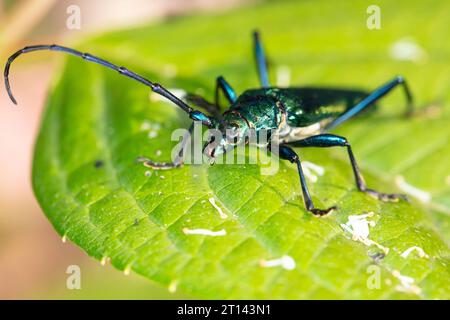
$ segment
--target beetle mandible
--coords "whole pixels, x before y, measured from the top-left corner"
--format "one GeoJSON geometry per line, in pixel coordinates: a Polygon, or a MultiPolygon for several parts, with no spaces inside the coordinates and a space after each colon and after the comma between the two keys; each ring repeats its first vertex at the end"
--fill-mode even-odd
{"type": "MultiPolygon", "coordinates": [[[[278,133],[277,150],[279,158],[289,161],[297,166],[305,207],[315,215],[322,216],[334,210],[336,206],[324,209],[315,208],[309,192],[299,156],[293,147],[346,147],[358,190],[366,193],[382,201],[397,201],[401,198],[407,200],[406,196],[401,194],[386,194],[368,188],[356,162],[351,146],[345,137],[327,133],[332,129],[367,109],[397,86],[402,86],[407,100],[407,115],[412,112],[412,95],[403,77],[398,76],[371,92],[357,90],[311,87],[300,87],[278,88],[270,85],[268,73],[268,65],[259,34],[256,30],[253,34],[254,46],[254,54],[261,87],[247,90],[238,96],[230,84],[220,75],[216,80],[215,103],[210,103],[198,95],[188,94],[183,101],[161,85],[127,69],[95,56],[66,47],[57,45],[38,45],[25,47],[10,56],[5,66],[4,75],[6,89],[11,100],[17,104],[10,87],[9,78],[10,65],[20,54],[43,50],[59,51],[76,56],[114,70],[151,88],[152,91],[166,98],[185,111],[192,120],[199,121],[206,127],[221,130],[221,141],[211,141],[204,146],[204,153],[211,158],[227,152],[238,144],[247,143],[245,138],[248,130],[274,130],[278,133]],[[229,103],[229,109],[222,114],[220,111],[219,96],[221,92],[229,103]],[[191,107],[189,103],[206,110],[209,115],[191,107]],[[335,107],[340,104],[340,109],[335,107]]],[[[156,169],[171,169],[183,166],[184,144],[173,162],[156,162],[143,157],[137,158],[146,166],[156,169]]],[[[265,145],[270,150],[275,149],[272,140],[265,145]]],[[[193,131],[193,123],[188,131],[193,131]]]]}

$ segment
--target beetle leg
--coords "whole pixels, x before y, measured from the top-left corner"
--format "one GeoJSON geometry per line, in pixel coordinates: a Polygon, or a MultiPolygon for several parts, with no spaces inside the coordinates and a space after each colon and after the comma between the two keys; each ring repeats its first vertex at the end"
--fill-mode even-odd
{"type": "Polygon", "coordinates": [[[268,73],[268,65],[267,61],[261,41],[260,36],[258,31],[254,31],[253,35],[254,41],[254,52],[260,83],[262,87],[268,87],[270,86],[269,82],[268,73]]]}
{"type": "Polygon", "coordinates": [[[316,215],[320,216],[325,215],[335,209],[336,209],[336,206],[331,207],[326,209],[321,209],[315,208],[310,195],[308,189],[302,168],[300,159],[297,154],[293,149],[286,145],[279,145],[279,157],[297,165],[303,197],[306,209],[316,215]]]}
{"type": "Polygon", "coordinates": [[[361,173],[356,161],[353,153],[351,147],[346,138],[337,135],[329,134],[321,134],[313,136],[307,138],[289,143],[290,146],[299,147],[334,147],[338,146],[343,147],[347,147],[347,149],[355,179],[358,190],[366,193],[380,200],[385,201],[397,201],[401,198],[407,200],[407,196],[400,194],[387,194],[376,191],[372,189],[367,188],[365,181],[361,173]]]}
{"type": "Polygon", "coordinates": [[[405,79],[400,76],[394,77],[394,79],[380,87],[375,90],[353,107],[347,110],[325,127],[325,131],[328,131],[346,121],[352,117],[356,115],[366,108],[374,104],[378,100],[387,94],[398,85],[402,85],[407,99],[407,104],[406,115],[412,114],[413,98],[405,79]]]}
{"type": "Polygon", "coordinates": [[[234,103],[237,99],[237,97],[236,93],[229,83],[221,76],[220,76],[216,78],[215,103],[218,109],[220,110],[219,99],[219,90],[221,90],[230,104],[234,103]]]}
{"type": "Polygon", "coordinates": [[[192,123],[188,131],[183,137],[180,148],[176,157],[173,162],[155,162],[148,158],[144,157],[139,157],[135,160],[144,164],[144,166],[158,170],[167,170],[183,166],[184,162],[184,156],[185,148],[190,140],[191,135],[194,128],[194,123],[192,123]]]}

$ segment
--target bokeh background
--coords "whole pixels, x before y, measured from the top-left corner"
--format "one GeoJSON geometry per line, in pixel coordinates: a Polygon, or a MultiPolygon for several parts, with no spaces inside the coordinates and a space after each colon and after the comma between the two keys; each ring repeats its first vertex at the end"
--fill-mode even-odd
{"type": "MultiPolygon", "coordinates": [[[[170,293],[166,288],[133,274],[127,276],[107,265],[103,266],[97,261],[90,258],[80,249],[69,242],[63,243],[44,215],[34,197],[30,181],[33,145],[36,137],[48,87],[55,66],[52,55],[30,55],[13,66],[13,84],[16,92],[20,93],[20,107],[16,107],[10,102],[2,85],[0,91],[0,299],[25,299],[132,298],[159,299],[189,298],[177,293],[170,293]],[[81,270],[81,290],[70,290],[66,289],[67,269],[71,265],[79,265],[81,270]]],[[[66,44],[88,35],[108,30],[161,21],[170,17],[201,12],[215,14],[257,1],[227,0],[98,0],[94,1],[84,0],[0,0],[0,60],[2,65],[11,53],[27,44],[52,43],[66,44]],[[66,27],[67,7],[77,4],[81,10],[81,29],[70,30],[66,27]]]]}

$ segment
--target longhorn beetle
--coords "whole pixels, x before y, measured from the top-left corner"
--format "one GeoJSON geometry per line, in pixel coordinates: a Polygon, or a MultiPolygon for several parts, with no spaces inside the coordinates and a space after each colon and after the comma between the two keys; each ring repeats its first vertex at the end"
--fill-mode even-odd
{"type": "MultiPolygon", "coordinates": [[[[299,156],[292,147],[346,147],[358,190],[366,193],[382,201],[397,201],[401,198],[406,200],[406,196],[399,194],[385,194],[368,188],[359,169],[350,144],[345,137],[327,133],[332,129],[368,108],[399,85],[403,87],[407,102],[407,115],[412,112],[412,96],[405,80],[400,75],[371,92],[358,90],[300,87],[279,88],[269,85],[268,65],[259,34],[256,30],[253,34],[255,59],[261,87],[247,90],[238,96],[229,83],[220,75],[216,80],[215,103],[211,103],[199,96],[191,94],[186,95],[186,102],[177,97],[162,86],[147,79],[127,69],[87,53],[83,53],[70,48],[57,45],[39,45],[25,47],[9,57],[4,70],[4,77],[6,89],[11,100],[16,104],[16,101],[12,94],[8,77],[11,63],[21,54],[34,51],[47,50],[62,52],[76,56],[114,70],[149,87],[154,92],[165,97],[186,112],[192,120],[199,121],[206,127],[221,130],[221,141],[211,141],[204,146],[204,153],[211,158],[224,153],[239,144],[246,143],[245,136],[248,130],[275,130],[279,137],[277,144],[279,157],[296,164],[306,209],[316,215],[325,215],[337,207],[335,206],[325,209],[318,209],[314,205],[307,187],[299,156]],[[219,93],[222,92],[229,103],[229,109],[221,115],[219,103],[219,93]],[[188,102],[206,110],[208,115],[187,105],[188,102]]],[[[155,162],[144,157],[137,158],[146,166],[156,169],[169,169],[182,166],[185,142],[183,142],[179,153],[173,162],[155,162]]],[[[270,151],[275,149],[272,141],[267,143],[267,147],[270,151]]],[[[188,132],[193,133],[193,123],[188,132]]]]}

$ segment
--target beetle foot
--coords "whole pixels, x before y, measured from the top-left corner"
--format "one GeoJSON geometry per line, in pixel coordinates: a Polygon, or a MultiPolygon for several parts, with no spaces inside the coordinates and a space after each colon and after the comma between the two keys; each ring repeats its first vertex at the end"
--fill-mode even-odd
{"type": "Polygon", "coordinates": [[[402,194],[388,194],[379,192],[372,189],[365,189],[367,190],[363,190],[363,191],[371,196],[376,199],[386,202],[398,202],[400,198],[406,201],[409,201],[408,197],[406,195],[402,194]]]}
{"type": "Polygon", "coordinates": [[[182,163],[177,164],[172,162],[168,163],[169,162],[155,162],[150,159],[143,157],[139,157],[135,160],[138,162],[141,162],[144,166],[157,170],[168,170],[174,168],[181,167],[182,165],[182,163]]]}
{"type": "Polygon", "coordinates": [[[314,214],[314,215],[318,216],[322,216],[326,215],[334,210],[338,209],[337,208],[336,206],[332,206],[332,207],[326,209],[322,209],[314,208],[308,210],[314,214]]]}

